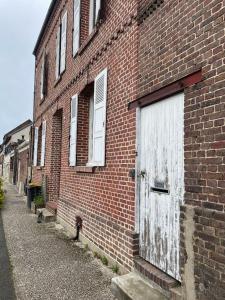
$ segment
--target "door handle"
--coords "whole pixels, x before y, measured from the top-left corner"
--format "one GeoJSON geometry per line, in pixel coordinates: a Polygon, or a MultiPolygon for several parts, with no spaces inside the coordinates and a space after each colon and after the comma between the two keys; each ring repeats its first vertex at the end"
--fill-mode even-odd
{"type": "Polygon", "coordinates": [[[145,170],[141,170],[138,175],[140,177],[144,178],[146,174],[146,171],[145,170]]]}

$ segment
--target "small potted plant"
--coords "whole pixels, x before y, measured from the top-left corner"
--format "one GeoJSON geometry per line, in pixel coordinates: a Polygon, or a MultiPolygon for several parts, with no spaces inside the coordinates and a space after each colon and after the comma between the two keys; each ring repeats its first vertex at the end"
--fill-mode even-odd
{"type": "Polygon", "coordinates": [[[35,215],[37,210],[37,209],[42,208],[46,207],[45,206],[45,203],[42,195],[38,195],[34,197],[34,201],[33,201],[35,208],[34,206],[35,215]]]}

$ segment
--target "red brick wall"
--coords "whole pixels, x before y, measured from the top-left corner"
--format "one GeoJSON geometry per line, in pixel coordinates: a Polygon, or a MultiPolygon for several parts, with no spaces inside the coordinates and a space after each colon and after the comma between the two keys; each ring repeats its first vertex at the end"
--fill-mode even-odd
{"type": "MultiPolygon", "coordinates": [[[[193,241],[195,262],[194,266],[197,299],[225,299],[225,224],[224,199],[225,189],[224,178],[225,162],[224,158],[225,150],[225,105],[224,94],[225,78],[224,57],[225,47],[224,22],[225,2],[215,0],[198,0],[166,1],[144,20],[140,23],[139,58],[139,96],[145,95],[198,70],[202,69],[203,81],[191,87],[185,89],[185,143],[184,147],[185,153],[185,205],[196,206],[195,213],[195,234],[193,241]]],[[[186,255],[184,231],[181,227],[182,268],[186,262],[186,255]]],[[[140,1],[142,10],[142,5],[146,5],[146,1],[140,1]]],[[[185,207],[181,217],[185,219],[185,207]]]]}
{"type": "Polygon", "coordinates": [[[20,161],[20,174],[18,174],[18,176],[21,183],[22,181],[25,186],[28,175],[28,165],[29,153],[29,149],[27,149],[23,151],[18,153],[18,161],[20,161]]]}
{"type": "MultiPolygon", "coordinates": [[[[36,60],[35,117],[35,125],[40,126],[42,118],[47,120],[46,163],[44,168],[33,168],[33,181],[41,182],[43,173],[51,178],[51,162],[57,164],[52,158],[53,148],[53,114],[59,109],[63,110],[61,166],[60,183],[60,199],[58,207],[58,215],[71,225],[75,226],[75,216],[80,215],[83,219],[83,233],[102,249],[127,267],[133,264],[132,259],[134,238],[135,192],[135,183],[129,176],[129,170],[135,167],[135,112],[129,112],[127,106],[128,102],[136,99],[137,46],[137,25],[133,17],[136,12],[136,1],[132,0],[125,4],[122,0],[107,1],[105,19],[93,36],[82,40],[81,49],[75,59],[72,56],[73,0],[62,1],[51,19],[51,23],[38,50],[36,60]],[[94,174],[78,173],[75,167],[69,167],[70,102],[71,97],[76,93],[80,94],[86,85],[93,82],[97,75],[106,67],[108,68],[107,126],[106,143],[106,166],[95,169],[94,174]],[[55,84],[55,38],[60,12],[66,8],[68,12],[67,49],[66,70],[59,82],[55,84]],[[40,106],[40,82],[41,56],[45,46],[48,53],[49,66],[48,83],[48,94],[44,102],[40,106]]],[[[81,155],[80,148],[77,148],[78,158],[83,162],[86,158],[81,155]]]]}
{"type": "MultiPolygon", "coordinates": [[[[136,129],[135,110],[128,111],[127,103],[160,88],[200,69],[203,75],[203,81],[185,90],[185,203],[181,216],[185,221],[186,214],[185,205],[195,206],[195,233],[193,245],[195,261],[194,265],[196,290],[198,299],[222,299],[224,294],[224,260],[225,256],[224,233],[225,224],[224,213],[224,122],[225,118],[223,97],[224,89],[224,19],[225,3],[216,0],[160,1],[156,3],[165,2],[152,10],[147,10],[139,19],[139,27],[136,16],[137,4],[141,13],[150,4],[147,0],[125,2],[121,0],[107,1],[105,19],[91,40],[86,35],[88,26],[82,28],[82,46],[75,60],[72,55],[73,0],[65,0],[60,2],[51,19],[51,23],[38,50],[36,60],[35,125],[39,127],[43,118],[47,120],[46,166],[42,169],[34,168],[34,181],[41,181],[42,173],[51,177],[52,156],[54,140],[53,129],[53,115],[58,109],[63,109],[60,190],[58,213],[65,221],[74,226],[76,214],[83,218],[83,233],[107,253],[126,266],[132,266],[132,256],[135,250],[135,183],[128,175],[130,169],[135,168],[135,141],[136,129]],[[70,122],[70,100],[73,95],[81,92],[106,66],[108,70],[107,128],[106,139],[106,166],[96,169],[93,174],[77,172],[76,168],[68,166],[70,122]],[[67,49],[66,70],[59,82],[55,83],[55,39],[60,13],[66,9],[68,13],[67,49]],[[40,106],[40,80],[41,56],[45,47],[47,49],[49,62],[48,96],[40,106]]],[[[181,226],[181,254],[182,270],[187,260],[184,231],[181,226]]],[[[78,148],[78,158],[83,162],[84,158],[78,148]]]]}

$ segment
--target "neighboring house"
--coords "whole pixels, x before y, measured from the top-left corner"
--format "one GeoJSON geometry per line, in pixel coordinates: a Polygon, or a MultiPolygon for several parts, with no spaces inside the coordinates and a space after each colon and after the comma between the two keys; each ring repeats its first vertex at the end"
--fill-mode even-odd
{"type": "Polygon", "coordinates": [[[2,175],[5,180],[17,186],[21,194],[24,194],[24,189],[28,179],[28,174],[32,172],[29,171],[30,167],[29,165],[30,145],[30,138],[32,126],[32,120],[27,120],[27,121],[18,126],[9,132],[4,136],[2,145],[1,146],[2,151],[0,155],[2,162],[2,175]]]}
{"type": "Polygon", "coordinates": [[[0,145],[0,177],[4,176],[3,175],[3,157],[4,159],[3,147],[4,146],[0,145]]]}
{"type": "Polygon", "coordinates": [[[225,116],[223,95],[225,82],[224,53],[224,21],[223,17],[225,6],[221,1],[193,1],[133,0],[129,1],[55,0],[51,4],[34,50],[36,60],[34,118],[35,129],[33,159],[33,181],[47,184],[48,208],[57,210],[57,219],[72,231],[75,227],[77,215],[82,219],[82,237],[127,270],[135,268],[168,292],[175,283],[181,283],[183,299],[225,299],[225,223],[224,200],[225,141],[224,126],[225,116]]]}

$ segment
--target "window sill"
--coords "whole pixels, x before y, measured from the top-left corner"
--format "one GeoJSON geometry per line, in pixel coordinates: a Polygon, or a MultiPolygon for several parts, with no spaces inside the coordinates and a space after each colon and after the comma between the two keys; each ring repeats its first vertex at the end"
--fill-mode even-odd
{"type": "Polygon", "coordinates": [[[44,167],[45,166],[36,166],[36,170],[42,170],[44,167]]]}
{"type": "Polygon", "coordinates": [[[81,166],[76,166],[75,169],[76,172],[79,173],[94,173],[94,171],[95,167],[81,166]]]}
{"type": "Polygon", "coordinates": [[[55,81],[54,86],[55,88],[58,84],[62,79],[63,73],[64,75],[66,68],[59,76],[57,80],[55,81]]]}
{"type": "Polygon", "coordinates": [[[45,102],[46,98],[45,95],[41,100],[39,104],[40,105],[44,104],[42,103],[45,102]]]}
{"type": "MultiPolygon", "coordinates": [[[[77,53],[79,55],[81,55],[91,42],[94,38],[97,35],[99,26],[95,26],[95,27],[92,32],[87,38],[84,42],[80,47],[77,53]]],[[[76,56],[75,54],[74,59],[76,56]]]]}

